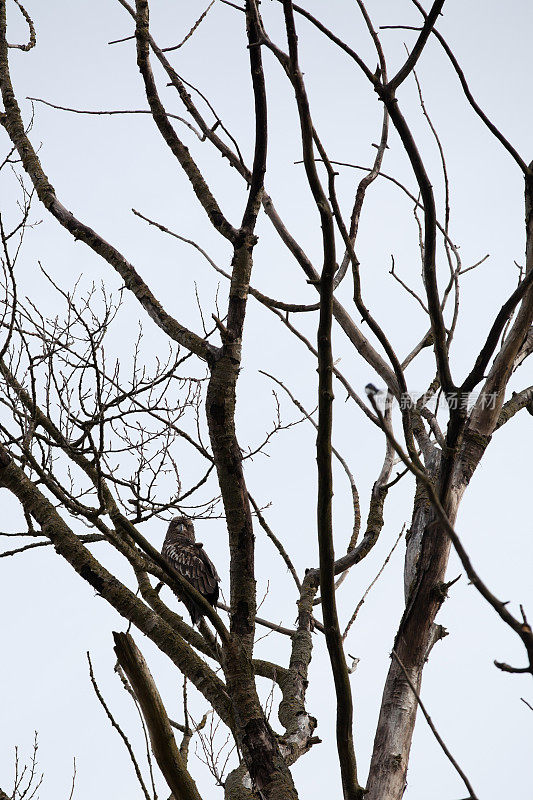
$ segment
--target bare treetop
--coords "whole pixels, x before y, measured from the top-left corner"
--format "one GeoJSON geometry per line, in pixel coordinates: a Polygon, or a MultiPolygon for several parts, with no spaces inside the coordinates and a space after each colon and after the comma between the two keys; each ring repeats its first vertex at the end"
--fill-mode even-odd
{"type": "MultiPolygon", "coordinates": [[[[436,618],[458,577],[446,575],[452,549],[485,614],[513,636],[518,662],[494,661],[501,673],[533,673],[533,636],[528,618],[527,586],[517,586],[513,604],[504,599],[473,546],[472,532],[457,523],[461,501],[496,432],[524,409],[533,415],[533,390],[524,367],[533,351],[533,165],[481,106],[453,47],[444,36],[446,1],[391,8],[359,0],[348,9],[301,7],[290,0],[205,3],[175,12],[144,0],[118,0],[122,29],[98,12],[108,50],[129,67],[137,101],[133,108],[102,86],[102,107],[93,108],[83,86],[74,100],[37,92],[37,75],[17,71],[18,59],[32,58],[44,11],[0,0],[0,83],[5,154],[0,164],[3,199],[0,218],[3,305],[0,320],[0,485],[21,508],[16,521],[5,519],[0,565],[7,570],[22,553],[56,554],[126,628],[113,634],[118,677],[139,712],[145,749],[133,745],[98,685],[89,653],[89,679],[102,709],[123,744],[144,797],[165,793],[194,800],[206,796],[189,753],[190,743],[227,800],[293,800],[301,795],[291,767],[303,756],[311,766],[321,743],[310,699],[319,683],[335,722],[335,775],[345,800],[400,800],[404,795],[418,706],[469,800],[477,800],[476,780],[428,710],[421,679],[434,646],[449,633],[436,618]],[[478,255],[468,260],[454,232],[455,166],[449,164],[429,58],[446,65],[450,90],[519,178],[525,202],[525,259],[496,282],[487,276],[488,247],[483,240],[469,245],[478,255]],[[403,606],[388,603],[386,623],[376,618],[372,630],[395,627],[368,765],[361,767],[361,725],[354,697],[362,652],[354,647],[358,613],[377,581],[399,565],[398,546],[406,526],[390,499],[399,483],[410,513],[403,564],[403,606]],[[111,128],[121,116],[147,129],[112,197],[98,197],[96,223],[83,210],[100,176],[84,180],[84,146],[72,140],[76,197],[33,126],[50,114],[103,128],[110,153],[130,147],[111,128]],[[179,715],[142,652],[142,635],[165,657],[181,687],[179,715]],[[46,232],[52,230],[87,267],[56,270],[46,232]],[[134,175],[133,237],[122,229],[122,186],[134,175]],[[143,170],[159,175],[173,190],[152,193],[142,183],[143,170]],[[274,464],[267,481],[257,479],[256,462],[269,456],[274,464]],[[36,240],[46,256],[37,264],[25,254],[36,240]],[[311,670],[314,657],[327,665],[327,682],[311,670]],[[208,87],[187,72],[192,65],[212,82],[208,87]],[[291,492],[297,478],[306,485],[303,497],[291,492]],[[202,284],[198,264],[210,274],[202,284]]],[[[17,773],[10,799],[32,797],[38,787],[35,744],[28,773],[17,773]]],[[[460,149],[466,164],[475,161],[477,144],[463,136],[460,149]]],[[[474,180],[467,202],[482,202],[474,180]]]]}

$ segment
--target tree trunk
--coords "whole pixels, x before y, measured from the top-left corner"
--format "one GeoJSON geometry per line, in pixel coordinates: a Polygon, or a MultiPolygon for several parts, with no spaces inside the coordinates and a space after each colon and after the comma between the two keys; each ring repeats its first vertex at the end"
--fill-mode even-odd
{"type": "MultiPolygon", "coordinates": [[[[394,647],[413,685],[420,691],[423,669],[432,647],[443,636],[433,621],[446,596],[445,576],[450,550],[450,539],[437,523],[435,515],[424,490],[419,487],[416,494],[405,564],[406,607],[397,633],[394,647]]],[[[401,800],[405,790],[407,769],[417,710],[417,701],[397,660],[392,658],[384,689],[368,779],[366,800],[401,800]]],[[[435,476],[437,485],[448,484],[444,506],[451,524],[455,524],[460,502],[472,475],[482,457],[490,438],[468,430],[464,433],[459,453],[452,467],[448,467],[438,454],[428,470],[435,476]],[[450,480],[445,479],[449,469],[450,480]]]]}

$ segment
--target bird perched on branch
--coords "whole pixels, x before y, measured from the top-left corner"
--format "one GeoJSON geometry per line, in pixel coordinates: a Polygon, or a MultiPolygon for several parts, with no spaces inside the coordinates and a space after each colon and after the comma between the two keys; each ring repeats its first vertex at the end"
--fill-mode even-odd
{"type": "Polygon", "coordinates": [[[378,389],[373,383],[368,383],[365,387],[365,392],[368,397],[376,397],[374,396],[379,395],[383,394],[383,390],[378,389]]]}
{"type": "MultiPolygon", "coordinates": [[[[203,544],[195,541],[194,526],[192,520],[181,515],[170,522],[161,552],[166,561],[190,583],[212,606],[216,606],[219,594],[219,577],[215,567],[203,549],[203,544]]],[[[203,615],[202,611],[197,604],[178,589],[174,589],[175,594],[184,604],[189,612],[193,624],[198,625],[203,615]]]]}

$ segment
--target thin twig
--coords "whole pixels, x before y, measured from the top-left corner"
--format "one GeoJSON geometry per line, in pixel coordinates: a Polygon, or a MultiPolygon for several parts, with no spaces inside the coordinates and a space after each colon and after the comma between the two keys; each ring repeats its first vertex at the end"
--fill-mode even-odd
{"type": "Polygon", "coordinates": [[[351,618],[350,619],[342,636],[343,642],[346,638],[348,633],[358,614],[360,609],[366,600],[371,590],[380,577],[383,572],[403,535],[405,528],[405,524],[404,524],[393,546],[385,559],[385,560],[379,571],[368,587],[357,605],[351,618]]]}
{"type": "Polygon", "coordinates": [[[76,759],[77,758],[73,757],[73,771],[72,784],[71,791],[69,796],[69,800],[72,800],[74,792],[75,787],[76,771],[76,759]]]}
{"type": "MultiPolygon", "coordinates": [[[[352,532],[350,539],[351,546],[354,547],[358,536],[360,528],[361,519],[359,495],[353,475],[346,461],[336,448],[332,446],[332,452],[335,456],[343,468],[348,478],[350,484],[352,499],[352,506],[354,517],[352,532]]],[[[265,371],[259,369],[259,372],[272,380],[280,386],[286,393],[294,404],[314,427],[318,432],[318,426],[312,416],[285,385],[282,381],[265,371]]]]}
{"type": "Polygon", "coordinates": [[[429,314],[428,308],[417,293],[413,290],[396,274],[395,269],[395,263],[394,256],[395,255],[391,254],[391,268],[389,272],[400,285],[419,303],[426,314],[429,314]]]}
{"type": "Polygon", "coordinates": [[[121,43],[127,41],[133,40],[135,39],[135,35],[133,34],[119,39],[113,40],[108,42],[108,45],[112,45],[117,43],[121,43]]]}
{"type": "MultiPolygon", "coordinates": [[[[151,115],[152,112],[149,109],[135,110],[128,109],[124,110],[87,110],[61,106],[39,98],[33,97],[27,97],[28,100],[41,103],[54,109],[65,111],[77,114],[98,116],[105,115],[145,114],[151,115]]],[[[177,115],[167,112],[168,117],[179,121],[186,125],[198,138],[200,141],[204,141],[204,137],[193,125],[183,118],[177,115]]]]}
{"type": "Polygon", "coordinates": [[[431,730],[444,753],[462,779],[469,793],[469,800],[478,800],[476,795],[467,777],[457,762],[453,757],[435,727],[424,705],[401,660],[394,649],[392,653],[399,665],[403,673],[406,680],[410,687],[431,730]]]}
{"type": "MultiPolygon", "coordinates": [[[[48,540],[46,541],[42,541],[29,544],[13,550],[0,553],[0,558],[12,556],[34,548],[52,545],[52,541],[48,540]]],[[[97,534],[91,534],[79,537],[80,541],[86,544],[105,540],[107,538],[103,535],[97,534]]]]}
{"type": "Polygon", "coordinates": [[[145,785],[140,769],[131,745],[128,739],[122,729],[114,718],[107,705],[100,691],[95,679],[89,651],[86,653],[88,661],[90,678],[93,688],[97,697],[113,727],[115,728],[122,739],[132,762],[138,780],[146,800],[152,800],[145,785]]]}
{"type": "MultiPolygon", "coordinates": [[[[281,633],[290,637],[291,637],[297,632],[293,629],[289,629],[280,625],[278,625],[267,620],[260,618],[256,616],[254,621],[258,624],[271,629],[272,630],[281,633]]],[[[221,602],[217,602],[217,607],[229,613],[231,612],[231,607],[221,602]]]]}
{"type": "Polygon", "coordinates": [[[192,36],[203,20],[213,5],[216,0],[212,0],[208,6],[198,19],[190,30],[187,34],[179,44],[172,47],[162,48],[162,52],[170,52],[178,49],[182,47],[188,39],[192,36]]]}
{"type": "MultiPolygon", "coordinates": [[[[216,272],[231,281],[231,274],[219,267],[203,248],[196,242],[181,235],[171,230],[167,227],[147,217],[132,207],[132,212],[137,216],[161,231],[185,243],[190,245],[198,251],[216,272]]],[[[319,303],[311,304],[305,304],[289,303],[272,298],[249,286],[248,293],[268,308],[280,309],[287,312],[303,312],[316,311],[319,307],[319,303]]]]}
{"type": "Polygon", "coordinates": [[[280,554],[292,576],[299,590],[301,590],[301,583],[295,568],[290,558],[282,544],[273,532],[262,514],[260,509],[252,495],[248,491],[248,497],[253,507],[260,525],[273,543],[280,554]]]}

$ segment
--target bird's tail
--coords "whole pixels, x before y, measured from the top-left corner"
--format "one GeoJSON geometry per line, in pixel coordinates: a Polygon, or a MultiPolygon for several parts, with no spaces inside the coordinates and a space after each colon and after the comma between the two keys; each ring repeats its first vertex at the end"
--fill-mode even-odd
{"type": "Polygon", "coordinates": [[[191,619],[193,625],[198,626],[201,620],[203,615],[196,603],[188,599],[185,601],[183,601],[190,615],[191,619]]]}

